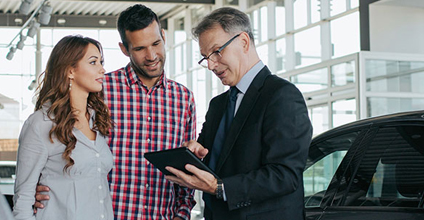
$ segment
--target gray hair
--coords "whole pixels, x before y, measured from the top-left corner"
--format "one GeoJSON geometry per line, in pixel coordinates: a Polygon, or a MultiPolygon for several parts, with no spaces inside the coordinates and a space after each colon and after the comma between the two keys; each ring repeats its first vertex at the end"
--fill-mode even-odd
{"type": "Polygon", "coordinates": [[[254,38],[250,21],[248,15],[241,11],[237,9],[229,7],[223,7],[213,11],[208,15],[203,18],[192,30],[193,38],[198,39],[201,34],[208,30],[212,29],[216,25],[220,25],[226,33],[234,34],[238,32],[246,32],[253,43],[254,43],[254,38]]]}

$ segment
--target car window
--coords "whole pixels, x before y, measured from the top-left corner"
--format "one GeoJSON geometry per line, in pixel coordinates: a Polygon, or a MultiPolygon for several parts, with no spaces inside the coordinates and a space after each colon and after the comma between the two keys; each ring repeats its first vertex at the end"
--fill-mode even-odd
{"type": "Polygon", "coordinates": [[[341,151],[337,151],[330,154],[325,157],[314,164],[305,171],[303,175],[304,180],[305,202],[305,207],[318,207],[323,199],[325,192],[331,180],[339,165],[347,151],[343,150],[341,151]]]}
{"type": "Polygon", "coordinates": [[[360,135],[360,131],[352,131],[354,132],[349,132],[327,138],[322,138],[321,141],[312,143],[309,150],[308,158],[306,167],[307,167],[303,174],[305,195],[305,207],[319,207],[327,189],[335,173],[349,148],[355,143],[360,135]]]}
{"type": "Polygon", "coordinates": [[[362,157],[358,168],[351,181],[349,189],[344,201],[341,204],[345,206],[372,206],[395,207],[423,207],[424,179],[424,127],[420,126],[400,126],[398,127],[390,127],[380,128],[370,143],[362,157]]]}

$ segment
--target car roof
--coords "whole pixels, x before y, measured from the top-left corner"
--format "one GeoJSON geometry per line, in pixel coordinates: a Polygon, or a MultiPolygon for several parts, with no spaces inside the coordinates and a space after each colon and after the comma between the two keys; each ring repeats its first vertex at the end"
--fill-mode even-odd
{"type": "Polygon", "coordinates": [[[382,126],[380,125],[402,122],[408,123],[409,122],[422,122],[424,127],[424,110],[420,111],[412,111],[390,114],[363,119],[343,125],[337,127],[324,132],[314,137],[311,144],[317,143],[334,135],[336,135],[354,130],[358,130],[362,128],[374,126],[382,126]]]}

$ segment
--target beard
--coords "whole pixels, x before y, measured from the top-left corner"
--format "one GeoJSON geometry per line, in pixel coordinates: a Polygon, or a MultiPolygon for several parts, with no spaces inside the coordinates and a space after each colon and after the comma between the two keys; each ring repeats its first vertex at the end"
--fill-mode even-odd
{"type": "Polygon", "coordinates": [[[157,78],[161,76],[163,74],[164,70],[164,66],[165,58],[161,59],[159,59],[158,64],[157,70],[151,71],[145,68],[142,67],[144,67],[143,65],[139,65],[136,63],[131,59],[130,60],[131,66],[135,72],[140,78],[151,79],[157,78]]]}

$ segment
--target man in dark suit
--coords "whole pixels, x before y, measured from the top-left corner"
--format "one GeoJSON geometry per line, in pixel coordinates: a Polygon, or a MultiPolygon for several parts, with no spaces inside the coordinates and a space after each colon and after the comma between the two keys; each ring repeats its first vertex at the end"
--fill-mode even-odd
{"type": "Polygon", "coordinates": [[[293,84],[272,74],[259,58],[255,46],[249,18],[245,13],[233,8],[220,8],[205,17],[193,30],[193,34],[198,39],[201,53],[204,57],[199,63],[215,73],[221,80],[223,84],[238,92],[235,103],[234,118],[229,122],[225,119],[231,102],[229,101],[230,91],[226,92],[212,99],[198,140],[185,143],[199,158],[205,156],[205,163],[209,165],[220,178],[214,176],[191,165],[186,165],[186,169],[194,175],[188,175],[174,168],[166,168],[177,176],[166,176],[167,179],[178,184],[204,191],[205,215],[206,220],[251,219],[276,219],[299,220],[304,219],[304,205],[303,172],[312,135],[312,128],[303,96],[293,84]],[[229,128],[224,127],[230,122],[229,128]]]}

